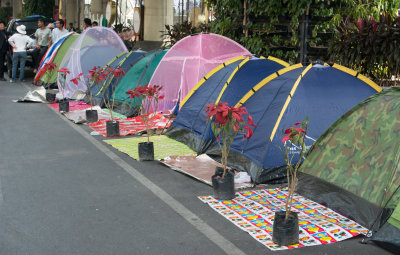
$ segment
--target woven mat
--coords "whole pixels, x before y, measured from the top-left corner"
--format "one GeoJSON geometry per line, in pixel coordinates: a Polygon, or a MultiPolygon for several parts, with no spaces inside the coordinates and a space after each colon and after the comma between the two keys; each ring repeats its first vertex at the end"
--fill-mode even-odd
{"type": "MultiPolygon", "coordinates": [[[[82,110],[87,109],[91,107],[90,105],[85,103],[82,101],[70,101],[69,104],[69,111],[82,110]]],[[[50,103],[49,105],[57,111],[59,111],[59,103],[50,103]]]]}
{"type": "Polygon", "coordinates": [[[344,240],[362,234],[366,234],[368,230],[351,220],[322,205],[298,195],[294,196],[293,211],[298,212],[300,233],[300,240],[299,244],[288,246],[279,246],[272,242],[272,236],[274,216],[275,211],[284,210],[287,192],[280,189],[264,189],[256,191],[236,192],[236,199],[223,201],[217,200],[212,196],[203,196],[198,198],[210,206],[216,211],[241,229],[247,232],[258,241],[267,247],[272,250],[281,250],[332,243],[344,240]]]}
{"type": "MultiPolygon", "coordinates": [[[[195,152],[185,145],[181,143],[167,137],[167,136],[162,135],[160,136],[151,136],[150,141],[154,143],[154,154],[155,159],[163,159],[169,156],[174,155],[186,155],[195,154],[195,152]]],[[[131,157],[137,160],[139,159],[138,152],[138,143],[147,141],[147,137],[136,137],[134,138],[130,138],[107,140],[104,141],[120,151],[126,153],[131,157]]]]}
{"type": "MultiPolygon", "coordinates": [[[[113,119],[119,121],[120,132],[120,136],[124,136],[128,135],[135,134],[145,131],[146,129],[141,117],[140,116],[131,118],[123,119],[113,119]]],[[[152,128],[155,129],[167,128],[171,122],[168,118],[166,118],[161,114],[155,114],[154,117],[152,128]]],[[[106,137],[106,120],[100,120],[97,122],[89,124],[89,127],[100,134],[106,137]]]]}

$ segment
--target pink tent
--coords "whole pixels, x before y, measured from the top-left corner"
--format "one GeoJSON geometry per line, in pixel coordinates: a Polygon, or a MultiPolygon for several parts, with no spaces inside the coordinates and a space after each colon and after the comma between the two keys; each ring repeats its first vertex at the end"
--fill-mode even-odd
{"type": "Polygon", "coordinates": [[[164,87],[162,93],[166,97],[160,101],[158,111],[172,110],[179,101],[184,98],[197,83],[208,73],[214,68],[226,61],[235,57],[244,55],[248,56],[252,54],[242,46],[234,41],[221,35],[213,34],[198,34],[200,35],[189,36],[185,37],[177,43],[168,51],[159,64],[152,77],[149,84],[154,85],[160,85],[164,87]]]}

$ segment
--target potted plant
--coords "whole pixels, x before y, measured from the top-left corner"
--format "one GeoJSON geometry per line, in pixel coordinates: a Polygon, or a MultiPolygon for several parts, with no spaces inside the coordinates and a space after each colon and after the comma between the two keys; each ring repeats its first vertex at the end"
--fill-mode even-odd
{"type": "Polygon", "coordinates": [[[161,95],[162,86],[156,85],[150,85],[148,84],[144,86],[139,85],[133,90],[128,90],[125,94],[129,94],[131,99],[138,98],[141,102],[140,108],[141,118],[146,128],[147,138],[147,142],[138,143],[139,161],[145,161],[154,160],[154,147],[153,142],[150,142],[150,137],[152,134],[152,127],[155,115],[150,112],[151,107],[154,111],[154,113],[157,112],[158,106],[159,101],[163,99],[165,95],[161,95]]]}
{"type": "MultiPolygon", "coordinates": [[[[48,77],[53,71],[58,66],[54,63],[50,62],[51,63],[47,63],[41,68],[44,68],[45,72],[44,71],[43,77],[48,77]]],[[[50,87],[48,84],[46,91],[46,101],[50,102],[48,103],[53,103],[55,101],[56,95],[55,93],[51,93],[50,91],[50,87]]]]}
{"type": "Polygon", "coordinates": [[[297,172],[306,151],[305,139],[308,127],[308,117],[302,122],[297,122],[291,127],[285,130],[282,130],[284,135],[282,142],[284,145],[284,157],[286,164],[287,173],[288,191],[285,206],[285,211],[279,211],[275,212],[275,217],[273,225],[273,242],[281,246],[285,246],[295,244],[299,242],[299,235],[298,216],[297,212],[292,212],[291,210],[295,189],[298,181],[297,176],[297,172]],[[293,159],[295,155],[299,155],[298,161],[293,165],[293,159]]]}
{"type": "Polygon", "coordinates": [[[71,74],[70,73],[69,69],[65,68],[63,68],[56,71],[59,72],[61,77],[60,82],[60,89],[62,97],[61,101],[60,99],[59,102],[59,111],[62,112],[60,111],[68,112],[69,110],[69,101],[65,98],[64,93],[66,81],[66,78],[67,74],[71,74]]]}
{"type": "Polygon", "coordinates": [[[105,74],[101,71],[103,70],[100,66],[96,66],[89,70],[89,75],[85,75],[88,80],[88,82],[86,83],[88,92],[89,102],[91,106],[90,110],[86,110],[86,120],[90,123],[98,121],[98,114],[97,110],[93,110],[93,97],[91,89],[92,86],[99,83],[105,78],[105,74]]]}
{"type": "Polygon", "coordinates": [[[101,79],[105,79],[109,80],[108,84],[101,88],[106,90],[103,94],[104,103],[110,113],[111,120],[106,121],[106,135],[109,137],[115,136],[119,136],[120,133],[119,128],[119,121],[115,121],[113,118],[113,112],[115,100],[115,89],[121,78],[125,75],[125,71],[120,67],[116,68],[107,67],[103,69],[98,75],[101,79]],[[114,77],[117,77],[116,81],[113,82],[114,77]],[[105,97],[108,96],[108,98],[105,97]]]}
{"type": "MultiPolygon", "coordinates": [[[[89,96],[90,110],[86,110],[85,115],[86,113],[86,119],[88,123],[96,122],[98,119],[98,115],[97,110],[93,110],[93,100],[91,88],[91,85],[96,84],[97,84],[105,78],[105,74],[103,73],[101,68],[98,66],[96,66],[89,70],[89,75],[85,75],[87,79],[87,81],[82,81],[85,83],[88,95],[89,96]]],[[[71,80],[75,85],[78,85],[79,80],[82,75],[82,73],[79,74],[79,75],[71,80]]]]}
{"type": "Polygon", "coordinates": [[[206,105],[207,119],[212,121],[211,124],[211,128],[216,138],[216,140],[221,152],[221,158],[222,168],[218,167],[216,169],[215,175],[212,176],[212,182],[214,191],[214,195],[217,199],[224,200],[229,200],[235,198],[234,187],[234,172],[231,170],[227,171],[228,156],[229,154],[231,145],[237,135],[243,134],[243,139],[248,139],[254,134],[250,126],[256,127],[251,117],[248,113],[246,108],[241,106],[235,107],[230,106],[225,102],[220,102],[217,104],[212,104],[206,105]],[[244,120],[244,115],[248,115],[247,120],[244,120]]]}

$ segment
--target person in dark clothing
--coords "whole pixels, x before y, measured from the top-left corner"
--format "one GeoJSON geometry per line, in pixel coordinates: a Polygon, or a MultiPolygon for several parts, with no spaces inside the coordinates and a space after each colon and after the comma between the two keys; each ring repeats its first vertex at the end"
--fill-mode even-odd
{"type": "Polygon", "coordinates": [[[5,29],[5,22],[1,21],[0,22],[0,81],[6,81],[6,79],[4,77],[4,67],[5,57],[7,52],[9,48],[8,40],[7,35],[5,29]]]}

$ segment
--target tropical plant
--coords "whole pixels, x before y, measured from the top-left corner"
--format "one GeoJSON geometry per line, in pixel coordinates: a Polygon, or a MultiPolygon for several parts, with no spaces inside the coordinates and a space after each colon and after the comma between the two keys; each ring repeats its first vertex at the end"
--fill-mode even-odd
{"type": "Polygon", "coordinates": [[[52,17],[53,13],[53,9],[55,4],[55,0],[24,0],[22,6],[23,14],[26,16],[32,15],[39,14],[43,15],[47,17],[52,17]]]}
{"type": "Polygon", "coordinates": [[[171,46],[177,43],[178,41],[187,36],[203,32],[208,32],[209,28],[208,24],[201,24],[198,26],[193,26],[193,24],[187,21],[183,21],[185,22],[174,24],[176,25],[165,25],[166,32],[161,35],[161,37],[166,39],[167,44],[171,46]]]}
{"type": "MultiPolygon", "coordinates": [[[[45,71],[42,75],[43,78],[48,77],[53,73],[54,69],[55,69],[58,67],[55,63],[51,62],[48,62],[50,63],[47,63],[42,67],[45,71]]],[[[47,86],[47,89],[50,90],[50,86],[47,86]]]]}
{"type": "Polygon", "coordinates": [[[62,99],[65,99],[64,92],[65,91],[66,79],[67,75],[71,73],[70,72],[68,68],[60,68],[62,69],[58,69],[57,72],[59,72],[61,77],[61,79],[59,79],[59,84],[61,85],[60,88],[61,88],[60,90],[62,95],[62,99]]]}
{"type": "Polygon", "coordinates": [[[337,28],[337,35],[332,41],[330,48],[330,57],[334,61],[357,70],[361,73],[365,74],[378,83],[382,85],[396,85],[396,78],[392,82],[391,76],[398,77],[400,72],[400,51],[399,47],[400,43],[400,17],[394,17],[387,13],[381,15],[377,21],[372,17],[356,20],[351,20],[345,17],[337,28]]]}
{"type": "Polygon", "coordinates": [[[150,139],[152,127],[155,116],[154,114],[151,114],[151,111],[157,112],[158,106],[159,101],[163,99],[164,95],[161,94],[162,86],[156,85],[150,85],[148,84],[144,86],[139,85],[133,90],[129,90],[126,92],[132,100],[135,98],[139,99],[141,102],[140,110],[141,114],[141,118],[145,126],[147,135],[147,143],[149,143],[150,139]]]}
{"type": "Polygon", "coordinates": [[[86,78],[85,83],[87,89],[87,93],[89,98],[89,102],[91,106],[91,110],[92,110],[93,104],[93,97],[92,92],[91,90],[92,86],[98,85],[101,81],[105,79],[105,73],[102,72],[103,69],[99,66],[94,66],[93,68],[89,70],[89,75],[85,75],[86,78]]]}
{"type": "Polygon", "coordinates": [[[206,105],[207,120],[212,120],[211,128],[216,138],[219,147],[221,152],[221,162],[223,166],[223,170],[222,179],[225,177],[227,168],[228,160],[228,156],[230,151],[231,145],[237,135],[242,134],[244,139],[248,139],[254,134],[250,126],[256,127],[253,121],[246,108],[241,106],[235,107],[230,106],[225,102],[220,102],[217,104],[210,104],[206,105]],[[248,115],[247,120],[244,120],[244,115],[248,115]]]}
{"type": "Polygon", "coordinates": [[[311,55],[311,50],[322,49],[321,53],[315,51],[314,58],[326,58],[328,42],[333,36],[335,26],[339,24],[342,16],[349,16],[352,20],[371,16],[378,18],[381,13],[389,12],[393,15],[398,8],[399,0],[338,0],[334,1],[326,0],[237,0],[208,0],[209,7],[213,10],[214,19],[211,23],[211,32],[220,34],[239,42],[254,54],[267,56],[271,55],[292,63],[297,62],[300,49],[302,20],[309,20],[308,30],[304,34],[309,47],[306,54],[311,55]]]}
{"type": "Polygon", "coordinates": [[[297,172],[307,148],[305,142],[305,138],[307,133],[308,125],[308,116],[303,122],[296,122],[293,126],[282,131],[284,135],[282,142],[284,145],[284,157],[286,164],[287,173],[288,189],[288,195],[286,199],[285,208],[285,219],[287,220],[291,211],[292,203],[295,190],[298,181],[297,176],[297,172]],[[293,164],[293,160],[296,153],[293,153],[299,149],[299,158],[295,165],[293,164]]]}
{"type": "Polygon", "coordinates": [[[100,80],[105,80],[105,82],[102,87],[100,91],[100,92],[105,91],[101,94],[103,95],[104,103],[107,109],[109,110],[110,114],[111,122],[113,119],[113,112],[115,104],[115,95],[116,87],[120,80],[125,74],[125,72],[122,68],[118,67],[119,68],[104,67],[106,68],[101,69],[100,73],[94,73],[95,76],[97,80],[102,81],[100,80]],[[114,82],[113,80],[116,76],[116,80],[114,82]]]}

